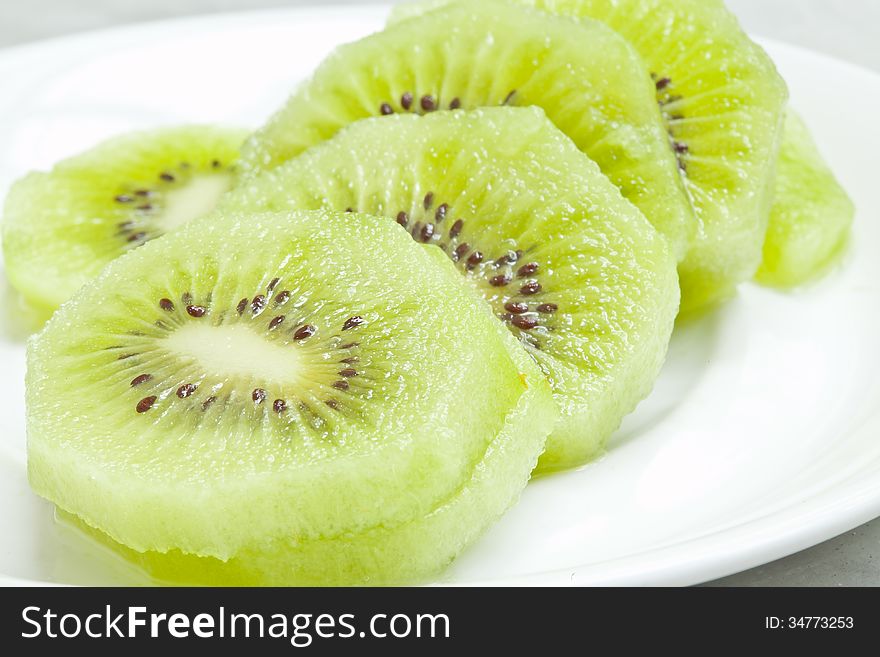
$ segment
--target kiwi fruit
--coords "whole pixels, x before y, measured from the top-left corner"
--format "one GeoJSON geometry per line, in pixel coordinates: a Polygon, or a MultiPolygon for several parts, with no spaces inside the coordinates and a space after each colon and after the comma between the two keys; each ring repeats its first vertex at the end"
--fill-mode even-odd
{"type": "Polygon", "coordinates": [[[6,271],[11,284],[31,306],[49,314],[114,258],[211,210],[221,195],[233,185],[239,148],[247,133],[237,129],[198,125],[155,129],[115,137],[88,151],[58,163],[51,172],[32,172],[11,187],[5,205],[2,226],[2,242],[6,271]]]}
{"type": "MultiPolygon", "coordinates": [[[[758,267],[772,199],[775,164],[780,143],[787,88],[768,55],[747,36],[721,0],[512,0],[513,4],[525,5],[570,18],[598,20],[610,26],[634,46],[651,72],[672,149],[677,159],[685,186],[697,216],[698,230],[680,267],[683,310],[693,310],[731,296],[737,284],[751,278],[758,267]]],[[[406,19],[448,3],[433,1],[400,5],[392,16],[392,22],[406,19]]],[[[582,48],[590,50],[589,39],[582,48]]]]}
{"type": "Polygon", "coordinates": [[[290,161],[246,182],[224,198],[221,208],[239,211],[283,211],[320,208],[361,212],[387,217],[436,254],[452,262],[549,377],[561,415],[538,465],[539,473],[578,465],[595,456],[621,421],[649,391],[663,361],[679,300],[675,258],[667,242],[582,152],[548,120],[540,107],[502,107],[424,115],[403,114],[360,120],[290,161]]]}
{"type": "Polygon", "coordinates": [[[61,307],[28,346],[27,396],[28,472],[33,489],[125,551],[133,551],[153,574],[190,575],[173,567],[180,559],[192,566],[191,578],[209,572],[211,584],[349,584],[403,582],[428,577],[449,561],[512,503],[526,483],[557,416],[550,389],[538,367],[462,281],[451,261],[431,255],[394,222],[364,215],[319,212],[212,213],[113,261],[61,307]]]}
{"type": "Polygon", "coordinates": [[[763,259],[756,277],[763,284],[784,287],[794,286],[815,278],[826,270],[844,249],[855,213],[854,205],[824,160],[805,123],[794,111],[789,110],[787,114],[769,225],[763,249],[763,259]]]}
{"type": "Polygon", "coordinates": [[[246,142],[241,153],[246,176],[276,166],[337,133],[342,127],[359,119],[396,114],[425,114],[493,106],[541,106],[551,120],[576,143],[671,242],[677,255],[682,255],[697,226],[655,98],[655,86],[637,52],[609,27],[594,21],[579,25],[570,20],[499,2],[483,2],[472,5],[456,4],[338,48],[271,119],[246,142]]]}

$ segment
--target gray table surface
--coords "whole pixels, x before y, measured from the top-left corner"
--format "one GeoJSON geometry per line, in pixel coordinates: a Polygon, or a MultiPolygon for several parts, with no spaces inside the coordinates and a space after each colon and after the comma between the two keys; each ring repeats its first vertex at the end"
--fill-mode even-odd
{"type": "MultiPolygon", "coordinates": [[[[106,28],[125,23],[207,13],[300,5],[365,4],[364,0],[255,0],[26,0],[0,0],[0,47],[91,29],[106,28]]],[[[807,47],[880,71],[880,42],[877,38],[876,27],[880,22],[880,2],[871,0],[727,0],[750,32],[807,47]]],[[[880,586],[880,518],[850,532],[786,558],[709,583],[709,585],[742,586],[880,586]]]]}

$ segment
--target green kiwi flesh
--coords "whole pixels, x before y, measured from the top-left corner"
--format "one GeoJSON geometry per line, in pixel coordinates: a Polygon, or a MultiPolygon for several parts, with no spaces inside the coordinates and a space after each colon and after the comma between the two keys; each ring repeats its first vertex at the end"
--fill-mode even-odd
{"type": "Polygon", "coordinates": [[[422,114],[503,105],[542,107],[550,119],[584,151],[672,244],[677,255],[682,255],[697,227],[655,97],[654,84],[638,54],[620,36],[596,20],[579,25],[569,20],[495,1],[450,6],[336,49],[276,115],[244,145],[242,159],[247,172],[270,169],[337,133],[345,125],[363,118],[402,113],[422,114]]]}
{"type": "Polygon", "coordinates": [[[324,584],[398,583],[428,577],[452,559],[512,503],[526,483],[556,418],[555,403],[539,369],[483,304],[476,304],[449,260],[434,258],[393,222],[364,215],[337,216],[323,212],[210,214],[115,260],[62,307],[27,347],[28,476],[34,490],[99,533],[158,577],[215,584],[324,584]]]}
{"type": "Polygon", "coordinates": [[[853,203],[824,160],[807,127],[798,115],[790,110],[787,115],[769,226],[763,249],[763,260],[756,277],[759,282],[770,286],[791,287],[812,280],[827,270],[829,265],[842,253],[847,242],[855,212],[853,203]]]}
{"type": "MultiPolygon", "coordinates": [[[[787,96],[786,86],[767,54],[745,34],[722,0],[512,0],[513,5],[526,5],[571,18],[602,20],[635,47],[654,77],[657,97],[669,135],[669,141],[681,167],[682,178],[697,217],[697,231],[680,266],[683,312],[710,305],[733,294],[737,285],[753,276],[759,265],[771,207],[776,163],[787,96]]],[[[423,3],[403,4],[396,8],[391,22],[410,19],[413,15],[445,6],[448,2],[433,0],[423,3]]],[[[470,0],[469,7],[482,1],[470,0]]]]}
{"type": "Polygon", "coordinates": [[[358,121],[296,158],[244,183],[225,198],[223,207],[235,211],[309,209],[351,210],[382,216],[406,230],[416,241],[452,262],[549,377],[561,415],[537,468],[541,472],[576,466],[596,456],[622,420],[651,389],[665,355],[679,300],[675,258],[666,242],[587,157],[536,108],[502,107],[414,116],[402,114],[358,121]]]}
{"type": "Polygon", "coordinates": [[[6,200],[2,224],[2,244],[6,271],[11,284],[31,306],[51,313],[114,258],[213,209],[221,195],[233,185],[238,150],[247,133],[237,129],[198,125],[164,128],[126,134],[104,142],[86,152],[60,162],[49,172],[33,172],[13,185],[6,200]]]}

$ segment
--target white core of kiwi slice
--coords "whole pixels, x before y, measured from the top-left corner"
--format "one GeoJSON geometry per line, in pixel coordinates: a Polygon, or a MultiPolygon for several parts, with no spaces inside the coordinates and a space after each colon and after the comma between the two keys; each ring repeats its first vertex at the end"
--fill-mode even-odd
{"type": "Polygon", "coordinates": [[[542,472],[578,465],[597,455],[620,422],[650,390],[664,357],[678,303],[676,263],[667,243],[573,143],[535,106],[381,117],[355,122],[326,142],[244,184],[224,198],[223,207],[237,211],[311,209],[351,210],[384,216],[440,257],[450,261],[542,368],[551,383],[562,414],[537,467],[542,472]]]}
{"type": "Polygon", "coordinates": [[[204,570],[205,583],[296,584],[398,583],[429,576],[459,553],[513,502],[527,481],[556,417],[556,407],[541,371],[483,305],[476,303],[448,259],[438,261],[389,220],[363,215],[338,216],[328,212],[263,214],[251,211],[210,215],[118,258],[63,306],[27,347],[28,475],[33,489],[157,576],[189,583],[204,570]]]}
{"type": "MultiPolygon", "coordinates": [[[[306,385],[309,380],[305,358],[297,350],[281,344],[266,341],[264,337],[247,325],[237,324],[214,326],[190,323],[180,327],[161,341],[160,346],[171,356],[203,372],[209,377],[237,380],[262,380],[278,389],[300,385],[306,385]]],[[[279,321],[276,328],[284,322],[279,321]]]]}
{"type": "Polygon", "coordinates": [[[209,126],[182,126],[131,133],[108,140],[81,154],[60,162],[48,173],[34,172],[13,184],[5,204],[2,226],[3,248],[6,269],[12,285],[32,305],[50,313],[115,258],[212,210],[221,196],[235,183],[238,149],[246,134],[242,130],[209,126]]]}
{"type": "Polygon", "coordinates": [[[170,189],[165,192],[161,211],[155,219],[161,233],[173,231],[195,218],[205,215],[215,208],[221,196],[233,186],[233,177],[231,173],[225,171],[219,173],[194,175],[182,186],[170,189]]]}

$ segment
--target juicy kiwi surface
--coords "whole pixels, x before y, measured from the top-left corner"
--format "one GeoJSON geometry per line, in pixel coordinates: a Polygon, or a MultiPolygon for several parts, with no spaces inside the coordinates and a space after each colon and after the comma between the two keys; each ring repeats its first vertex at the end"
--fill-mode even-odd
{"type": "Polygon", "coordinates": [[[108,140],[86,152],[58,163],[51,172],[34,172],[13,184],[5,204],[2,226],[3,251],[7,276],[21,295],[34,306],[51,312],[114,258],[213,209],[220,196],[232,186],[239,147],[247,134],[241,130],[208,126],[185,126],[132,133],[108,140]]]}
{"type": "MultiPolygon", "coordinates": [[[[636,51],[612,30],[597,21],[579,23],[496,1],[450,6],[337,49],[274,117],[244,145],[242,157],[245,168],[255,171],[271,168],[328,138],[356,119],[402,113],[415,114],[503,105],[543,107],[549,118],[598,164],[602,170],[671,242],[676,253],[681,256],[695,229],[695,221],[655,98],[655,86],[636,51]]],[[[405,153],[405,142],[398,146],[405,153]]]]}
{"type": "Polygon", "coordinates": [[[336,584],[396,582],[425,577],[444,565],[512,503],[526,483],[556,418],[555,405],[541,371],[486,308],[466,289],[451,262],[433,257],[392,221],[363,215],[340,217],[328,212],[264,214],[213,214],[117,259],[59,310],[27,347],[28,476],[35,490],[124,550],[132,550],[155,575],[220,584],[336,584]],[[192,570],[175,569],[180,559],[192,570]]]}
{"type": "MultiPolygon", "coordinates": [[[[294,159],[243,184],[224,199],[224,207],[239,211],[325,208],[381,215],[402,226],[413,239],[453,263],[548,376],[562,413],[538,465],[541,472],[577,465],[596,455],[623,418],[650,391],[665,355],[679,299],[675,261],[667,242],[601,172],[538,108],[505,108],[434,113],[427,116],[400,115],[362,120],[294,159]]],[[[382,253],[374,256],[394,266],[382,253]]]]}
{"type": "Polygon", "coordinates": [[[853,203],[823,159],[806,125],[796,113],[789,111],[786,117],[784,136],[780,156],[773,203],[763,254],[763,261],[756,277],[762,283],[779,286],[793,286],[804,282],[823,272],[842,251],[847,239],[855,212],[853,203]]]}
{"type": "MultiPolygon", "coordinates": [[[[781,138],[783,113],[788,90],[766,53],[748,38],[722,0],[511,0],[512,4],[527,5],[568,17],[595,19],[607,24],[633,44],[651,71],[671,146],[681,167],[682,177],[698,219],[698,230],[680,267],[683,311],[703,306],[730,295],[737,284],[752,277],[759,264],[772,198],[775,164],[781,138]]],[[[443,0],[400,5],[391,20],[401,20],[446,4],[443,0]]],[[[591,48],[585,39],[584,50],[591,48]]]]}

